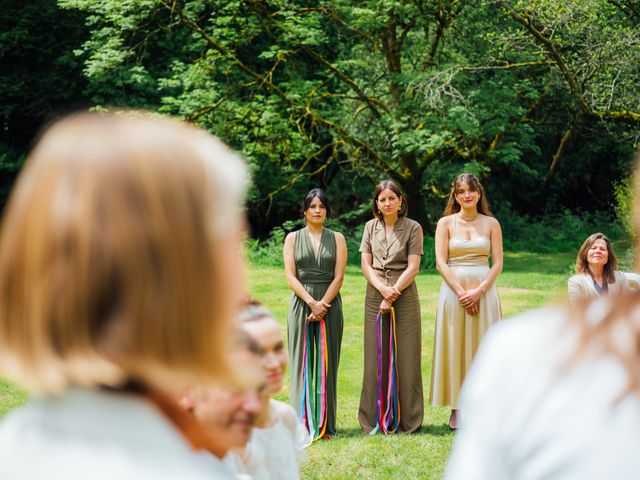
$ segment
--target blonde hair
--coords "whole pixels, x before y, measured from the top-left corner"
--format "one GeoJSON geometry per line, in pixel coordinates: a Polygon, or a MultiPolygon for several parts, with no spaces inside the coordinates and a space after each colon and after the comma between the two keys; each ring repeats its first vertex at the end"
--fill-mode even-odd
{"type": "Polygon", "coordinates": [[[0,236],[0,371],[35,391],[56,392],[70,384],[91,385],[118,385],[131,378],[151,383],[185,379],[210,380],[228,375],[223,346],[233,307],[216,286],[224,278],[217,260],[217,246],[225,237],[225,229],[239,220],[240,203],[247,187],[245,163],[212,135],[190,125],[131,111],[125,114],[80,113],[59,121],[47,131],[32,152],[14,188],[3,219],[0,236]]]}

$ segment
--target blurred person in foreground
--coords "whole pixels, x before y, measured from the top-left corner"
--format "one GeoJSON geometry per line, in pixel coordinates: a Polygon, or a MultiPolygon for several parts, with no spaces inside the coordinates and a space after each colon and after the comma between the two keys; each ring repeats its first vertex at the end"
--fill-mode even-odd
{"type": "Polygon", "coordinates": [[[203,451],[221,449],[221,441],[210,435],[170,397],[172,392],[189,385],[233,382],[234,376],[226,351],[232,316],[242,290],[242,266],[239,253],[242,221],[240,210],[247,183],[245,163],[210,134],[193,126],[136,112],[118,114],[80,113],[59,121],[46,131],[29,157],[14,188],[4,217],[0,239],[0,373],[31,390],[31,401],[8,415],[0,424],[0,462],[3,479],[221,479],[234,477],[223,463],[203,451]]]}
{"type": "Polygon", "coordinates": [[[255,345],[255,349],[259,352],[265,383],[265,387],[262,393],[262,405],[246,449],[237,456],[236,471],[250,474],[254,479],[275,480],[294,480],[299,478],[298,459],[302,459],[304,445],[310,441],[293,408],[289,404],[270,398],[282,389],[288,358],[280,327],[270,311],[255,300],[248,299],[239,316],[239,322],[241,327],[255,345]]]}
{"type": "MultiPolygon", "coordinates": [[[[586,299],[563,308],[557,307],[528,312],[492,328],[482,345],[461,393],[462,428],[456,438],[445,477],[449,479],[576,479],[637,479],[640,471],[640,336],[640,292],[628,292],[615,297],[601,296],[590,302],[586,299]]],[[[636,210],[640,200],[636,192],[636,210]]]]}
{"type": "Polygon", "coordinates": [[[257,345],[245,332],[237,331],[238,347],[232,354],[232,360],[236,366],[245,372],[245,382],[234,384],[188,387],[177,395],[178,403],[194,416],[199,423],[218,441],[210,453],[223,460],[234,471],[238,478],[244,478],[245,468],[238,469],[237,457],[242,456],[262,407],[262,392],[266,386],[261,369],[261,357],[257,345]]]}
{"type": "Polygon", "coordinates": [[[584,299],[594,299],[601,295],[615,295],[629,291],[629,285],[625,274],[617,270],[618,263],[611,241],[602,233],[596,233],[589,236],[582,245],[577,255],[575,271],[577,273],[568,280],[568,293],[570,302],[578,302],[584,299]]]}

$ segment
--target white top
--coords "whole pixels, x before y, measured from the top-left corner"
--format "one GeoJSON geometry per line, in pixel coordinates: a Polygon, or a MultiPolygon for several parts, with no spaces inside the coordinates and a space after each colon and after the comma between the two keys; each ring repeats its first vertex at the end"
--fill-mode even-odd
{"type": "MultiPolygon", "coordinates": [[[[461,392],[461,428],[456,438],[445,477],[450,480],[469,479],[479,480],[556,479],[570,480],[607,479],[623,480],[640,478],[640,396],[628,394],[619,404],[614,403],[625,388],[628,378],[622,365],[612,357],[589,357],[568,369],[566,359],[573,350],[576,329],[566,323],[567,310],[556,308],[529,312],[492,328],[484,339],[461,392]]],[[[593,303],[587,313],[589,322],[598,322],[609,299],[601,299],[593,303]]]]}
{"type": "Polygon", "coordinates": [[[12,411],[0,423],[0,477],[4,480],[19,480],[59,479],[70,480],[166,480],[170,479],[191,480],[233,479],[233,474],[223,463],[208,453],[193,451],[180,434],[148,401],[134,395],[74,387],[59,397],[34,398],[24,406],[12,411]]]}
{"type": "Polygon", "coordinates": [[[240,478],[251,478],[255,480],[296,480],[300,478],[297,462],[300,457],[306,435],[302,426],[298,421],[294,409],[285,403],[270,399],[270,407],[276,416],[277,420],[272,426],[265,428],[254,428],[242,459],[238,454],[231,453],[226,457],[225,461],[232,465],[240,478]]]}
{"type": "MultiPolygon", "coordinates": [[[[570,302],[574,302],[586,299],[593,299],[598,298],[601,294],[595,289],[593,277],[586,273],[582,273],[571,276],[568,281],[568,293],[570,302]]],[[[615,282],[608,285],[608,295],[616,295],[625,293],[630,290],[629,283],[626,274],[618,271],[614,271],[615,282]]]]}

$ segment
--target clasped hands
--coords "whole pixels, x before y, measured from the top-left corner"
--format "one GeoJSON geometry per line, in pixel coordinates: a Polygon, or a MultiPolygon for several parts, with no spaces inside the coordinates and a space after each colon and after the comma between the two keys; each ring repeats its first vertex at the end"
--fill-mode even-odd
{"type": "Polygon", "coordinates": [[[381,313],[384,314],[388,313],[390,311],[393,304],[399,297],[401,295],[401,291],[397,287],[393,286],[384,286],[379,290],[383,297],[382,301],[379,308],[381,313]]]}
{"type": "Polygon", "coordinates": [[[464,291],[459,295],[459,302],[465,309],[470,315],[474,316],[479,313],[479,301],[483,293],[484,293],[480,287],[477,287],[472,289],[464,291]]]}
{"type": "Polygon", "coordinates": [[[307,316],[307,320],[311,322],[317,322],[324,318],[328,310],[332,305],[322,300],[314,300],[308,304],[312,312],[307,316]]]}

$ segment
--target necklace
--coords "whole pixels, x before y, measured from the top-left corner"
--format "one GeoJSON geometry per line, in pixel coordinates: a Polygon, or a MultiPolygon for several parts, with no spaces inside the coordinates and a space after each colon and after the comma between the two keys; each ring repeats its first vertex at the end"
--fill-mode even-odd
{"type": "Polygon", "coordinates": [[[465,218],[462,214],[462,212],[459,212],[457,217],[466,222],[471,222],[475,221],[478,217],[479,215],[480,214],[476,212],[475,216],[472,217],[474,218],[465,218]]]}

